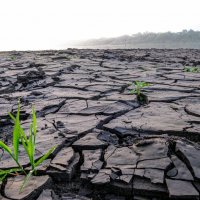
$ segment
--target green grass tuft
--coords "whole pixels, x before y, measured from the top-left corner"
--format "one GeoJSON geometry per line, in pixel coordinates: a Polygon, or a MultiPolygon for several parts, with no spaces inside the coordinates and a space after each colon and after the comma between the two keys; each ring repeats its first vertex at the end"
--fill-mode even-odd
{"type": "Polygon", "coordinates": [[[186,72],[199,73],[200,72],[200,68],[196,67],[189,66],[185,66],[183,71],[186,72]]]}
{"type": "Polygon", "coordinates": [[[141,89],[145,87],[150,86],[150,84],[146,82],[135,81],[134,84],[134,89],[130,90],[130,94],[133,94],[131,95],[135,94],[137,97],[138,102],[141,104],[148,104],[148,100],[147,96],[142,93],[141,90],[141,89]]]}
{"type": "Polygon", "coordinates": [[[134,84],[135,89],[131,90],[130,93],[131,94],[136,94],[138,96],[142,95],[141,94],[141,89],[147,86],[150,86],[150,84],[145,82],[135,81],[134,84]]]}
{"type": "Polygon", "coordinates": [[[19,192],[23,192],[22,191],[26,185],[33,174],[36,175],[36,167],[37,167],[45,160],[49,157],[51,153],[55,150],[56,146],[53,147],[48,150],[40,159],[35,162],[35,153],[36,145],[37,127],[37,123],[36,112],[34,106],[32,106],[32,121],[30,125],[29,133],[29,137],[27,137],[20,123],[20,102],[18,102],[18,109],[16,117],[14,117],[10,112],[9,114],[14,123],[13,133],[13,137],[12,148],[8,147],[3,141],[0,141],[0,148],[4,149],[12,158],[16,163],[18,166],[17,170],[16,168],[15,168],[7,170],[0,170],[0,182],[1,182],[10,174],[17,173],[21,173],[26,175],[26,177],[21,187],[19,192]],[[25,171],[21,164],[19,162],[19,149],[20,141],[29,159],[30,164],[32,169],[27,173],[25,171]]]}

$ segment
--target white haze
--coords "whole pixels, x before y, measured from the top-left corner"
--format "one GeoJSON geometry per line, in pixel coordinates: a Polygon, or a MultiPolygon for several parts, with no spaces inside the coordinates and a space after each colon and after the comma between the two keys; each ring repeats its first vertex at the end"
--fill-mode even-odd
{"type": "Polygon", "coordinates": [[[114,37],[127,34],[131,35],[138,32],[161,32],[170,31],[175,32],[187,29],[200,30],[200,11],[199,13],[200,4],[200,0],[0,0],[0,50],[22,50],[51,49],[68,48],[73,41],[105,37],[114,37]]]}

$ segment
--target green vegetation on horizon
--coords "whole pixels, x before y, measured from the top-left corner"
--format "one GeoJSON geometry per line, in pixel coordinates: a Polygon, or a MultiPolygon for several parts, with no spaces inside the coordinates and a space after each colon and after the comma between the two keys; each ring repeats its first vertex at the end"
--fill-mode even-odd
{"type": "Polygon", "coordinates": [[[179,32],[173,33],[174,32],[154,33],[150,32],[133,34],[134,35],[126,35],[114,38],[109,38],[93,39],[81,42],[77,45],[77,46],[99,48],[174,48],[187,48],[200,49],[200,31],[186,30],[181,31],[183,32],[179,32]]]}

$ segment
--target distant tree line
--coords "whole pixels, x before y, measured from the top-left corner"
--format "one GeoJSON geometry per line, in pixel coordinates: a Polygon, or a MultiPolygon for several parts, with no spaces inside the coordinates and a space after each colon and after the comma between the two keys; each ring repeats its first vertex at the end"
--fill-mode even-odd
{"type": "Polygon", "coordinates": [[[182,32],[178,32],[174,33],[175,32],[155,33],[149,32],[133,34],[132,36],[126,35],[120,37],[114,38],[107,38],[95,39],[82,42],[77,45],[84,47],[105,48],[187,48],[200,49],[200,31],[188,30],[183,30],[182,32]]]}

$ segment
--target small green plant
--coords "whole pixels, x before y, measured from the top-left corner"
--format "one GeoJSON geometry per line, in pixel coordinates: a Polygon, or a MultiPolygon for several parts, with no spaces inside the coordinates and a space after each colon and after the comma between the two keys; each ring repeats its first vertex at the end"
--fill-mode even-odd
{"type": "Polygon", "coordinates": [[[199,73],[200,72],[200,68],[196,67],[189,66],[185,66],[183,71],[186,72],[199,73]]]}
{"type": "Polygon", "coordinates": [[[33,174],[36,175],[36,170],[39,165],[50,156],[50,154],[54,151],[56,147],[54,146],[38,160],[35,162],[36,139],[37,133],[37,124],[36,113],[34,107],[32,107],[32,122],[30,125],[29,133],[28,138],[21,126],[20,121],[20,103],[18,103],[18,109],[16,117],[14,117],[10,112],[9,114],[12,119],[14,122],[13,136],[13,140],[12,147],[7,146],[4,142],[0,141],[0,148],[1,148],[9,154],[16,163],[18,167],[19,168],[8,169],[10,170],[0,170],[0,180],[1,182],[6,178],[8,174],[16,173],[17,172],[22,173],[26,175],[26,177],[20,189],[20,193],[25,186],[30,178],[33,174]],[[27,173],[26,172],[23,167],[19,162],[18,157],[19,159],[19,147],[20,141],[29,159],[30,163],[32,169],[27,173]]]}
{"type": "MultiPolygon", "coordinates": [[[[21,171],[23,171],[23,168],[18,161],[19,151],[20,132],[20,127],[21,129],[20,122],[20,110],[19,106],[20,106],[18,103],[18,111],[15,119],[15,123],[13,131],[13,137],[12,148],[11,148],[8,146],[2,141],[0,141],[0,147],[9,154],[16,163],[21,171]]],[[[8,114],[11,116],[13,116],[10,113],[8,114]]],[[[3,175],[4,177],[5,175],[5,174],[3,175]]],[[[3,172],[1,173],[3,174],[3,172]]]]}
{"type": "Polygon", "coordinates": [[[130,94],[134,94],[137,95],[137,98],[140,103],[145,104],[143,103],[148,103],[147,97],[141,92],[141,89],[147,86],[150,86],[150,84],[145,82],[135,81],[134,84],[134,88],[136,89],[132,89],[130,92],[130,94]]]}
{"type": "Polygon", "coordinates": [[[145,82],[135,81],[134,83],[135,89],[131,90],[130,93],[132,94],[136,94],[138,96],[142,95],[141,94],[141,89],[145,87],[150,85],[150,84],[145,82]]]}
{"type": "Polygon", "coordinates": [[[10,57],[12,59],[10,60],[14,60],[12,61],[16,60],[16,55],[15,57],[14,55],[10,57]]]}

